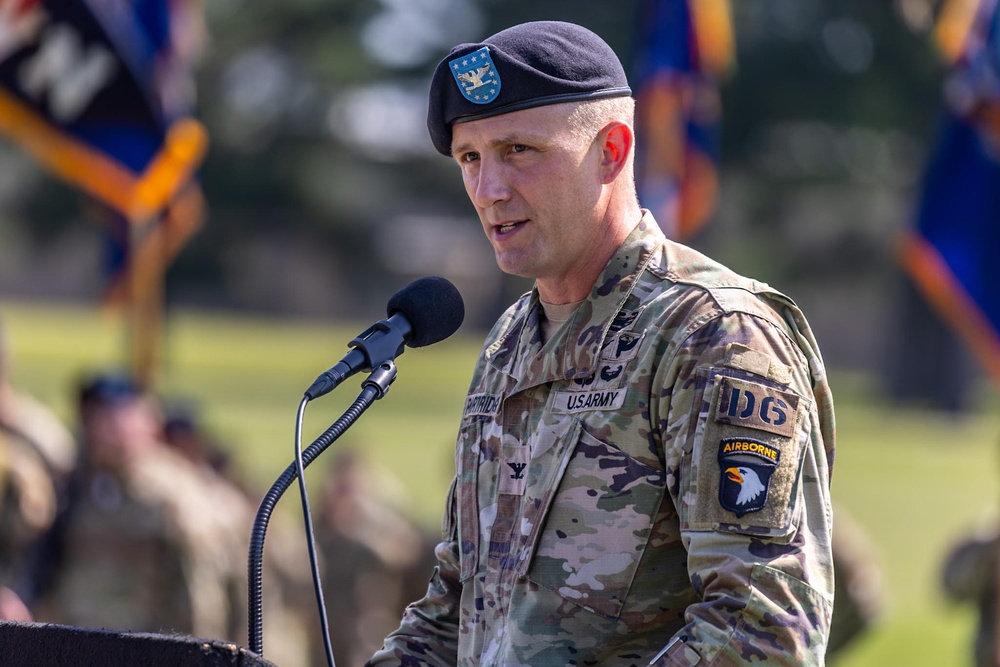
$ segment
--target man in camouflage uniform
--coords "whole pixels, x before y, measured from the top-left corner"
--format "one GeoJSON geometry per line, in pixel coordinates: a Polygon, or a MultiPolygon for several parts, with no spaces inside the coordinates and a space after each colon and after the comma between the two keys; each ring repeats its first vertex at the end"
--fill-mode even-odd
{"type": "Polygon", "coordinates": [[[50,472],[42,458],[35,449],[22,440],[0,429],[0,619],[13,620],[32,620],[29,608],[32,592],[33,559],[40,539],[51,526],[55,518],[57,506],[57,496],[50,472]]]}
{"type": "Polygon", "coordinates": [[[997,667],[1000,663],[1000,646],[997,641],[998,579],[998,557],[1000,553],[1000,534],[994,526],[988,530],[980,530],[952,546],[946,557],[942,572],[942,582],[945,594],[951,601],[975,604],[978,616],[973,645],[974,661],[969,661],[977,667],[997,667]]]}
{"type": "Polygon", "coordinates": [[[51,408],[30,394],[15,386],[11,376],[13,362],[10,355],[10,349],[6,339],[6,332],[0,326],[0,433],[21,441],[37,451],[48,468],[58,491],[62,492],[76,460],[76,447],[73,435],[51,408]]]}
{"type": "Polygon", "coordinates": [[[3,545],[0,568],[7,575],[4,589],[0,591],[0,617],[25,619],[30,616],[27,610],[33,603],[39,581],[46,576],[51,552],[46,540],[59,510],[65,506],[68,482],[76,459],[76,446],[73,436],[53,410],[35,397],[15,386],[12,376],[13,361],[6,331],[0,325],[0,511],[4,528],[0,530],[0,541],[3,545]],[[16,569],[10,569],[16,560],[16,569]]]}
{"type": "Polygon", "coordinates": [[[664,237],[655,220],[637,205],[633,174],[632,99],[621,64],[608,45],[588,30],[561,22],[536,22],[512,27],[478,44],[460,44],[437,68],[431,86],[428,125],[436,149],[455,159],[502,270],[535,279],[535,287],[505,312],[489,335],[474,372],[457,443],[457,475],[449,499],[435,573],[424,598],[411,606],[370,665],[532,665],[823,665],[833,598],[829,483],[833,457],[833,405],[819,350],[803,316],[790,299],[664,237]]]}
{"type": "Polygon", "coordinates": [[[245,639],[245,545],[251,510],[243,496],[205,476],[186,459],[162,443],[160,415],[153,399],[127,379],[109,375],[90,379],[82,385],[79,398],[83,459],[73,479],[70,505],[57,526],[55,567],[38,601],[36,619],[70,625],[150,632],[174,632],[239,642],[245,639]]]}

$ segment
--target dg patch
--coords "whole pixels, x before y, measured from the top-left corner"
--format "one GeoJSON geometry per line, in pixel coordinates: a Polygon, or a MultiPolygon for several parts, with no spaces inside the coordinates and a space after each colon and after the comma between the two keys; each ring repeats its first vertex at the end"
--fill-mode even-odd
{"type": "Polygon", "coordinates": [[[772,444],[748,438],[723,438],[719,444],[718,457],[720,474],[719,489],[719,500],[722,507],[736,514],[737,517],[763,509],[766,503],[771,479],[780,462],[781,451],[772,444]]]}
{"type": "Polygon", "coordinates": [[[498,97],[501,87],[501,81],[490,55],[488,47],[483,47],[474,52],[454,59],[449,62],[450,69],[461,93],[467,100],[476,104],[488,104],[498,97]]]}
{"type": "Polygon", "coordinates": [[[798,408],[799,397],[794,393],[750,381],[724,376],[722,378],[715,415],[715,421],[720,423],[760,430],[786,437],[791,436],[795,430],[795,419],[798,408]]]}

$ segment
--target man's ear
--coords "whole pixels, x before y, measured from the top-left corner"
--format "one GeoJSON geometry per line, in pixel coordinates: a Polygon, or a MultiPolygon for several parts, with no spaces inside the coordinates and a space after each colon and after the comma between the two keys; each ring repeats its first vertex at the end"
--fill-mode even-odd
{"type": "Polygon", "coordinates": [[[618,121],[614,121],[605,126],[597,137],[601,150],[601,161],[600,166],[602,183],[608,184],[614,181],[625,165],[634,145],[634,135],[630,126],[618,121]]]}

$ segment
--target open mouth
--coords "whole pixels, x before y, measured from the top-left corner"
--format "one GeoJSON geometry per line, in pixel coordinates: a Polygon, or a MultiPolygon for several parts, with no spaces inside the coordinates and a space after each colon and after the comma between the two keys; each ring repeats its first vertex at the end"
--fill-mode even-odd
{"type": "Polygon", "coordinates": [[[516,229],[523,224],[522,220],[501,225],[495,228],[498,234],[502,236],[510,233],[516,229]]]}

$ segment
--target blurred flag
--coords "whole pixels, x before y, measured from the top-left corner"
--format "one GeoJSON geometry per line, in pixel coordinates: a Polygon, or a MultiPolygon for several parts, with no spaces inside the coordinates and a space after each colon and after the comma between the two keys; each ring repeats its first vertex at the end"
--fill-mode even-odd
{"type": "Polygon", "coordinates": [[[1000,33],[1000,17],[997,0],[953,0],[943,8],[936,33],[943,52],[953,62],[945,83],[945,114],[937,141],[930,155],[915,218],[915,227],[906,234],[901,247],[902,264],[923,294],[967,344],[990,375],[1000,381],[1000,251],[1000,33]]]}
{"type": "Polygon", "coordinates": [[[131,306],[133,352],[138,375],[148,375],[160,319],[162,280],[166,267],[202,220],[201,193],[192,179],[203,158],[208,140],[204,127],[192,117],[193,89],[190,70],[201,40],[200,1],[193,0],[0,0],[0,130],[61,179],[79,188],[106,209],[103,219],[110,251],[108,303],[131,306]]]}
{"type": "Polygon", "coordinates": [[[668,236],[678,241],[691,237],[714,211],[718,187],[717,167],[721,109],[717,81],[733,64],[733,36],[728,0],[644,0],[640,10],[639,37],[634,62],[637,86],[637,135],[636,160],[638,194],[641,204],[652,211],[668,236]]]}
{"type": "Polygon", "coordinates": [[[0,129],[54,173],[117,210],[132,222],[141,222],[159,213],[191,176],[204,155],[206,131],[177,104],[177,59],[171,38],[170,4],[167,0],[136,0],[132,2],[111,2],[107,0],[0,0],[0,129]]]}

